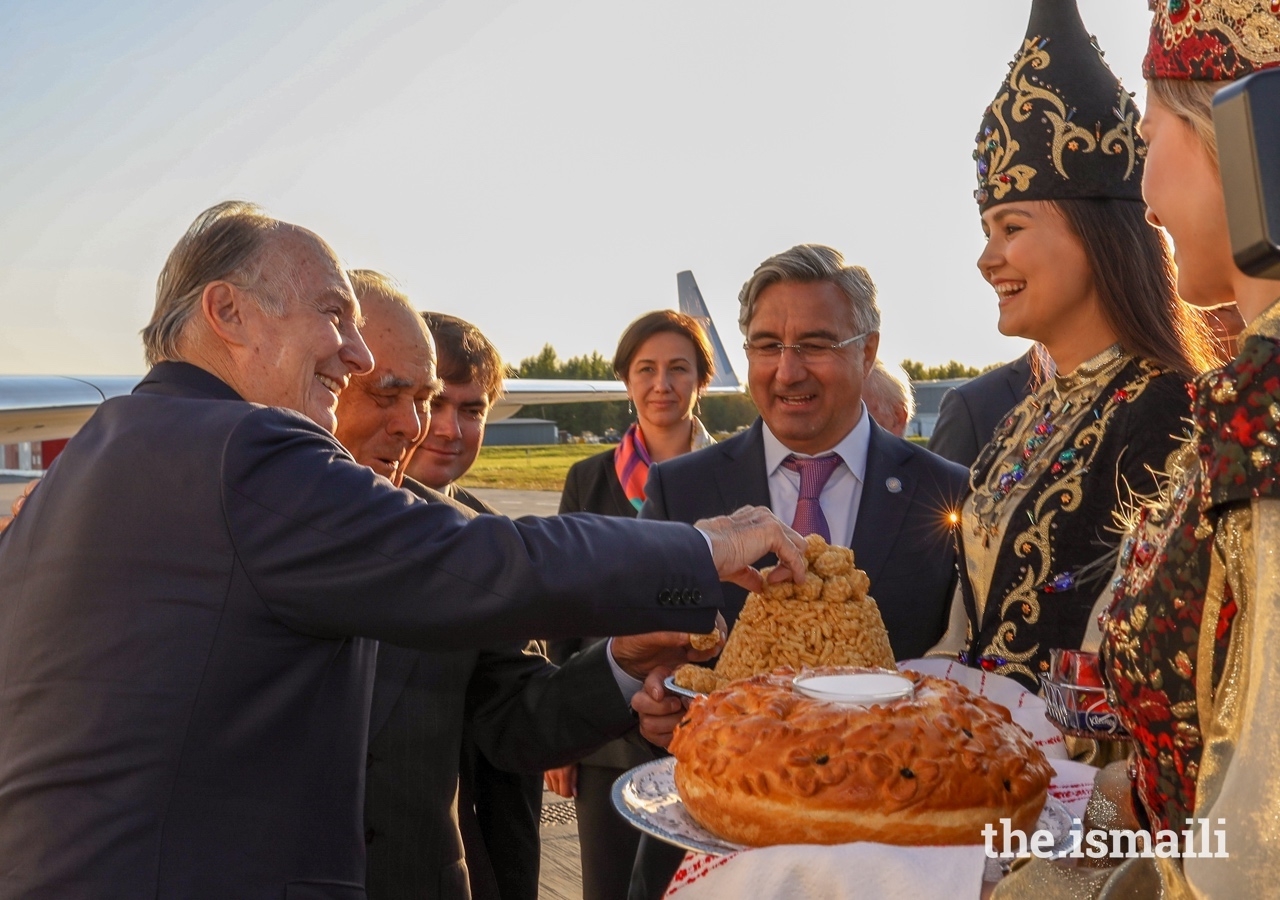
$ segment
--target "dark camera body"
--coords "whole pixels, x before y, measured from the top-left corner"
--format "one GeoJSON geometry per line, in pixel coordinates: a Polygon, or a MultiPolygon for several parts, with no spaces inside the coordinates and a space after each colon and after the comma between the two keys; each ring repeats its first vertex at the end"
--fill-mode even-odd
{"type": "Polygon", "coordinates": [[[1254,277],[1280,279],[1280,69],[1270,69],[1249,76],[1224,88],[1213,98],[1213,115],[1234,259],[1241,270],[1254,277]]]}

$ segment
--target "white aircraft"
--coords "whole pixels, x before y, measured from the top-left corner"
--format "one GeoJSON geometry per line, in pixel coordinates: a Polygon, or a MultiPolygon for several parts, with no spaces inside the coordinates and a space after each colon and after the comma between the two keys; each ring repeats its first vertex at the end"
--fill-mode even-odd
{"type": "MultiPolygon", "coordinates": [[[[0,445],[55,440],[72,437],[103,400],[130,393],[141,377],[133,376],[0,376],[0,445]]],[[[626,399],[625,386],[619,381],[607,381],[509,378],[504,380],[504,395],[490,412],[490,421],[511,417],[525,405],[604,401],[626,399]]],[[[713,345],[716,375],[710,390],[719,393],[737,392],[741,389],[691,271],[678,273],[679,309],[702,323],[713,345]]]]}

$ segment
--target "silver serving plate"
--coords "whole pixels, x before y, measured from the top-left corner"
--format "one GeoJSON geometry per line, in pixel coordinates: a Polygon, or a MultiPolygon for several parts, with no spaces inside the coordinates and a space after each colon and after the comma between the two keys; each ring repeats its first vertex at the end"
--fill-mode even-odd
{"type": "MultiPolygon", "coordinates": [[[[717,856],[725,856],[748,847],[722,839],[705,829],[692,818],[681,802],[674,781],[675,757],[665,757],[641,765],[628,771],[613,784],[612,795],[614,806],[627,821],[643,832],[682,849],[717,856]]],[[[1050,795],[1035,828],[1050,831],[1055,837],[1054,855],[1064,856],[1080,844],[1082,836],[1066,806],[1050,795]]],[[[987,860],[985,880],[996,881],[1008,870],[1007,861],[994,858],[987,860]]]]}
{"type": "Polygon", "coordinates": [[[665,689],[670,693],[689,699],[695,699],[706,695],[696,691],[677,685],[673,676],[668,676],[663,683],[665,689]]]}

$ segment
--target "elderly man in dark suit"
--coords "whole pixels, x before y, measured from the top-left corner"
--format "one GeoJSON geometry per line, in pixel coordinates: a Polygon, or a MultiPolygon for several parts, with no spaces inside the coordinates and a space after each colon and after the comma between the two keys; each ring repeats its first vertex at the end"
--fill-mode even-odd
{"type": "Polygon", "coordinates": [[[142,335],[152,369],[132,395],[106,401],[71,442],[0,539],[0,898],[363,898],[361,801],[376,638],[432,649],[482,646],[544,634],[709,630],[720,595],[718,574],[758,582],[746,566],[771,548],[801,568],[795,534],[757,510],[690,528],[582,516],[520,522],[485,515],[469,521],[446,504],[424,503],[355,461],[332,436],[338,392],[373,363],[358,330],[360,309],[334,252],[311,232],[270,218],[247,204],[227,203],[202,213],[171,253],[158,283],[156,312],[142,335]]]}
{"type": "MultiPolygon", "coordinates": [[[[365,808],[366,888],[370,900],[509,900],[538,896],[540,768],[557,764],[634,727],[635,721],[603,647],[558,669],[534,649],[510,644],[478,650],[430,652],[384,643],[379,647],[371,711],[365,808]],[[537,770],[524,776],[494,768],[494,761],[510,769],[537,770]],[[483,806],[496,791],[500,810],[483,806]],[[481,820],[476,807],[477,787],[483,795],[481,820]],[[529,782],[536,792],[531,799],[522,790],[529,782]]],[[[375,369],[354,379],[339,397],[337,437],[357,459],[427,501],[462,503],[467,515],[498,513],[453,483],[478,452],[489,394],[500,390],[502,369],[495,350],[479,354],[488,378],[477,379],[466,348],[484,337],[453,317],[427,316],[438,327],[430,334],[402,291],[380,273],[358,270],[348,273],[365,317],[362,333],[375,359],[375,369]],[[410,454],[419,440],[433,442],[435,454],[416,464],[410,454]],[[440,375],[430,356],[434,334],[440,375]]],[[[638,675],[652,666],[639,658],[654,651],[682,652],[687,634],[663,634],[617,639],[611,649],[638,675]]]]}
{"type": "MultiPolygon", "coordinates": [[[[820,533],[831,542],[854,548],[856,564],[866,572],[898,659],[922,656],[943,634],[956,574],[950,515],[965,492],[967,471],[883,430],[872,420],[861,398],[863,382],[871,371],[878,346],[880,317],[873,283],[864,268],[848,265],[837,251],[820,245],[800,245],[763,262],[741,290],[739,323],[746,338],[749,390],[761,416],[746,432],[705,449],[658,464],[650,470],[641,518],[689,522],[747,504],[767,506],[801,533],[820,533]]],[[[632,899],[660,897],[681,856],[646,836],[638,853],[630,895],[632,899]]],[[[731,626],[745,601],[745,591],[726,591],[726,618],[731,626]]],[[[643,708],[661,714],[660,701],[643,708]]]]}

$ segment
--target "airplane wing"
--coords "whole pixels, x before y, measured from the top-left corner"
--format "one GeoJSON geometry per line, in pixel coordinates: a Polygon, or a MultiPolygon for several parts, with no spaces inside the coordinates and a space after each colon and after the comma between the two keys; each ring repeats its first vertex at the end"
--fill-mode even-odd
{"type": "MultiPolygon", "coordinates": [[[[139,380],[140,376],[34,376],[0,375],[0,445],[54,440],[72,437],[103,400],[130,393],[139,380]]],[[[495,421],[510,417],[526,405],[590,402],[626,399],[625,386],[619,381],[609,381],[511,378],[504,380],[504,396],[493,406],[489,419],[495,421]]],[[[683,271],[677,277],[680,310],[700,321],[707,333],[714,351],[716,374],[709,391],[713,393],[737,393],[741,388],[691,271],[683,271]]]]}
{"type": "Polygon", "coordinates": [[[105,399],[130,393],[140,378],[129,376],[76,377],[69,376],[0,376],[0,445],[53,440],[71,437],[105,399]]]}
{"type": "MultiPolygon", "coordinates": [[[[56,440],[71,437],[88,419],[99,404],[112,397],[130,393],[140,380],[140,376],[0,376],[0,445],[56,440]]],[[[504,380],[504,395],[490,412],[490,419],[495,421],[511,417],[524,405],[626,400],[625,386],[619,381],[599,381],[513,378],[504,380]]]]}
{"type": "Polygon", "coordinates": [[[627,399],[625,385],[620,381],[601,381],[587,380],[506,378],[504,382],[504,394],[492,407],[488,417],[488,421],[498,421],[514,416],[524,405],[534,405],[606,401],[627,399]]]}

